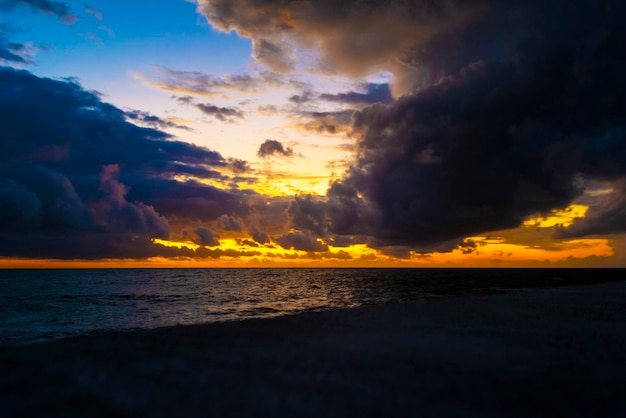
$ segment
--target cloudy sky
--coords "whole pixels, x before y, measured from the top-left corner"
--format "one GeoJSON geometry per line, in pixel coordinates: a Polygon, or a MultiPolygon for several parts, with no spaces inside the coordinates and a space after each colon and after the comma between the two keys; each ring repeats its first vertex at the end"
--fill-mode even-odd
{"type": "Polygon", "coordinates": [[[45,266],[491,266],[626,266],[626,78],[626,28],[621,19],[626,13],[624,1],[454,0],[199,0],[109,1],[0,0],[0,267],[45,266]]]}

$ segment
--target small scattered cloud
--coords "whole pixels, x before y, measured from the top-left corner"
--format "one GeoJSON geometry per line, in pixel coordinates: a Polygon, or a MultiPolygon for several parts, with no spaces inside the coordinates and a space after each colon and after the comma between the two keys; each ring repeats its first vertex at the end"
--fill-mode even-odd
{"type": "Polygon", "coordinates": [[[311,87],[309,84],[301,81],[296,78],[270,71],[262,71],[249,74],[229,74],[219,77],[204,72],[194,71],[180,71],[162,67],[156,67],[158,75],[154,78],[147,77],[141,74],[135,74],[136,78],[148,84],[167,91],[195,96],[218,97],[228,97],[229,92],[242,93],[256,93],[264,91],[269,88],[283,87],[303,90],[311,87]]]}
{"type": "Polygon", "coordinates": [[[0,22],[0,65],[8,65],[20,68],[25,67],[33,63],[35,55],[42,50],[48,49],[50,47],[35,44],[34,42],[18,40],[27,29],[7,22],[0,22]]]}
{"type": "Polygon", "coordinates": [[[361,85],[359,90],[333,94],[322,94],[318,97],[323,100],[351,105],[367,105],[377,103],[390,104],[394,101],[389,84],[385,83],[381,84],[375,83],[366,83],[361,85]]]}
{"type": "Polygon", "coordinates": [[[220,121],[225,122],[232,122],[236,119],[242,119],[244,115],[243,111],[238,108],[234,107],[221,107],[213,104],[207,103],[200,103],[193,105],[199,110],[206,115],[211,116],[220,121]]]}
{"type": "Polygon", "coordinates": [[[179,104],[192,106],[198,109],[205,115],[210,116],[220,121],[231,123],[238,119],[244,119],[244,113],[239,107],[223,107],[210,103],[198,103],[192,96],[174,96],[173,99],[179,104]]]}
{"type": "Polygon", "coordinates": [[[242,221],[231,215],[224,214],[219,218],[219,222],[221,226],[224,231],[241,232],[243,231],[242,221]]]}
{"type": "Polygon", "coordinates": [[[0,9],[10,10],[22,7],[24,8],[31,9],[43,14],[54,15],[63,23],[68,24],[74,24],[78,19],[76,15],[70,12],[70,8],[67,3],[47,0],[0,0],[0,9]]]}
{"type": "Polygon", "coordinates": [[[31,43],[23,43],[11,40],[10,37],[13,32],[7,25],[0,25],[0,65],[11,65],[22,66],[31,64],[34,56],[37,50],[31,43]]]}
{"type": "Polygon", "coordinates": [[[103,15],[102,12],[92,7],[85,5],[85,7],[84,9],[86,13],[93,15],[96,19],[101,21],[103,19],[103,15]]]}
{"type": "Polygon", "coordinates": [[[138,123],[154,128],[164,129],[167,128],[175,128],[179,129],[190,130],[187,126],[178,124],[168,119],[163,119],[155,115],[150,114],[150,113],[138,110],[129,110],[124,113],[128,119],[133,122],[138,123]]]}
{"type": "Polygon", "coordinates": [[[279,113],[280,111],[279,107],[275,105],[261,105],[257,107],[257,112],[262,115],[266,116],[270,116],[279,113]]]}
{"type": "Polygon", "coordinates": [[[210,229],[206,227],[199,227],[194,230],[197,238],[196,243],[200,245],[207,246],[220,246],[219,239],[219,235],[214,232],[210,229]]]}
{"type": "Polygon", "coordinates": [[[251,236],[254,241],[260,244],[266,244],[270,242],[270,238],[266,232],[260,230],[257,226],[253,225],[249,228],[249,232],[251,236]]]}
{"type": "Polygon", "coordinates": [[[292,148],[286,147],[280,142],[276,140],[268,139],[261,144],[257,152],[258,157],[266,159],[275,156],[289,158],[294,156],[294,152],[292,148]]]}
{"type": "Polygon", "coordinates": [[[351,127],[351,118],[354,111],[349,109],[344,110],[332,111],[319,111],[297,110],[291,112],[291,115],[297,118],[299,122],[294,126],[297,128],[323,135],[333,135],[344,134],[350,131],[351,127]]]}
{"type": "Polygon", "coordinates": [[[275,242],[285,249],[292,249],[311,252],[325,252],[329,250],[329,246],[322,242],[313,234],[309,231],[297,231],[295,232],[291,232],[275,239],[275,242]]]}
{"type": "Polygon", "coordinates": [[[250,165],[247,161],[240,159],[232,158],[230,158],[226,161],[228,161],[228,166],[233,172],[237,174],[241,174],[249,172],[251,169],[250,165]]]}
{"type": "Polygon", "coordinates": [[[300,94],[296,94],[289,97],[289,101],[298,105],[299,105],[311,102],[314,100],[314,94],[310,90],[306,91],[305,91],[300,94]]]}

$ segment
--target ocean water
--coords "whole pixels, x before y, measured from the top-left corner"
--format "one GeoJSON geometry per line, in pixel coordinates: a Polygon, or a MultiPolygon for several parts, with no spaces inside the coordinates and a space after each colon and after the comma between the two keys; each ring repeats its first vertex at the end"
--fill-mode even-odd
{"type": "Polygon", "coordinates": [[[254,318],[261,318],[317,310],[347,308],[368,304],[395,303],[429,298],[500,292],[526,288],[591,283],[600,281],[625,279],[622,270],[572,270],[530,269],[232,269],[79,269],[75,270],[0,270],[0,346],[34,343],[92,333],[254,318]]]}

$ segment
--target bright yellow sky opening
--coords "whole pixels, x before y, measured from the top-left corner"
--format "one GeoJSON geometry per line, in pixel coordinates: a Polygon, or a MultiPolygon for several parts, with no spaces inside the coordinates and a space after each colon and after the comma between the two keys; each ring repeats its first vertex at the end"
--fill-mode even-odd
{"type": "Polygon", "coordinates": [[[575,219],[584,217],[588,209],[587,205],[573,204],[562,210],[554,210],[550,216],[530,218],[523,223],[524,226],[528,226],[544,228],[558,226],[567,227],[572,225],[575,219]]]}

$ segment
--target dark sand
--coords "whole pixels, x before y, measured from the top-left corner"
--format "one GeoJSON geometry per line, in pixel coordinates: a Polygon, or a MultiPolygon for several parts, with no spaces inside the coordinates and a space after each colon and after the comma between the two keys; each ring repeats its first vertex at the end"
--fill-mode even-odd
{"type": "Polygon", "coordinates": [[[269,319],[168,328],[78,338],[52,343],[0,349],[0,417],[74,416],[78,417],[225,416],[331,416],[511,417],[581,417],[626,416],[626,281],[604,284],[523,291],[507,294],[454,298],[308,314],[269,319]]]}

